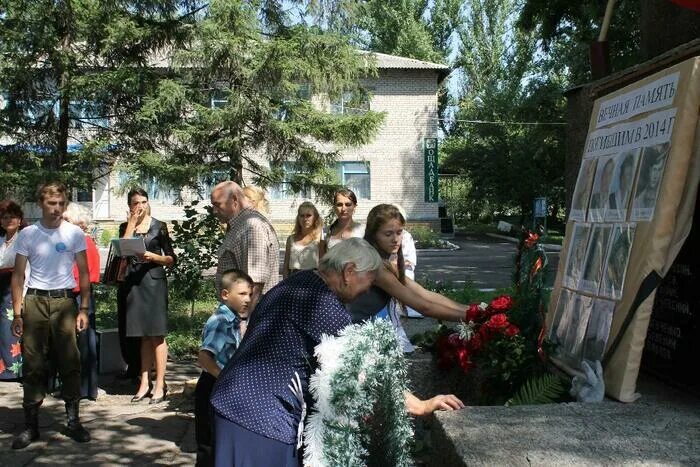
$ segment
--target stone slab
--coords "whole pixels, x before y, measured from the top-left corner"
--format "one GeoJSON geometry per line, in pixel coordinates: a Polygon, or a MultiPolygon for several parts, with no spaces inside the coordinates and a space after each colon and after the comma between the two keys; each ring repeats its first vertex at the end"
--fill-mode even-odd
{"type": "Polygon", "coordinates": [[[650,380],[639,385],[643,397],[635,403],[627,404],[611,401],[594,404],[575,403],[512,407],[492,406],[470,407],[458,412],[438,412],[432,421],[433,454],[429,465],[440,466],[510,465],[515,466],[608,465],[700,465],[700,400],[650,380]]]}

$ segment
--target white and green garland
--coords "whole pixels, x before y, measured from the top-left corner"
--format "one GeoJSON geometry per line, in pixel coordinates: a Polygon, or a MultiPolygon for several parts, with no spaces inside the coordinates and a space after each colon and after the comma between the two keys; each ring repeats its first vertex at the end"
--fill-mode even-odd
{"type": "Polygon", "coordinates": [[[410,466],[410,444],[414,433],[404,403],[407,377],[406,363],[391,323],[382,319],[359,325],[348,326],[338,337],[325,336],[315,350],[319,368],[311,377],[309,389],[315,400],[315,409],[309,418],[304,431],[305,465],[314,467],[333,466],[410,466]]]}

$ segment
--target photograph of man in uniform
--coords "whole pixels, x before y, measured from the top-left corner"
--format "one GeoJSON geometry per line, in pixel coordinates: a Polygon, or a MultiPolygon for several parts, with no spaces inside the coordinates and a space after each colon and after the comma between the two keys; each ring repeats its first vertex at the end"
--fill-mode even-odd
{"type": "Polygon", "coordinates": [[[644,148],[642,152],[642,158],[637,186],[633,201],[632,213],[631,220],[650,220],[652,219],[665,166],[670,147],[669,143],[665,143],[644,148]]]}
{"type": "Polygon", "coordinates": [[[569,252],[567,260],[566,272],[564,280],[565,285],[573,289],[578,289],[585,257],[588,239],[591,228],[591,224],[575,224],[573,233],[569,248],[569,252]]]}
{"type": "Polygon", "coordinates": [[[616,166],[610,193],[608,200],[608,208],[605,212],[604,216],[606,221],[622,221],[626,220],[628,206],[640,151],[639,149],[634,149],[636,150],[623,152],[617,155],[616,160],[616,166]]]}
{"type": "Polygon", "coordinates": [[[620,224],[614,226],[611,238],[611,244],[606,261],[606,266],[600,295],[608,298],[617,299],[621,298],[623,289],[624,281],[635,230],[634,224],[620,224]]]}
{"type": "Polygon", "coordinates": [[[586,221],[586,212],[592,187],[593,180],[596,166],[597,159],[584,159],[579,172],[577,182],[572,201],[572,205],[570,213],[569,220],[573,220],[586,221]]]}
{"type": "Polygon", "coordinates": [[[609,198],[615,165],[615,158],[612,156],[598,160],[598,167],[596,172],[589,206],[588,217],[588,222],[603,222],[605,211],[608,207],[609,198]]]}

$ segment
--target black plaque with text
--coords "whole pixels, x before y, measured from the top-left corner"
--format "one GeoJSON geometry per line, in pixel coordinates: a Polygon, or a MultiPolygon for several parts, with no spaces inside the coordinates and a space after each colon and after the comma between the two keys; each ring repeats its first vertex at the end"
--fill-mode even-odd
{"type": "Polygon", "coordinates": [[[669,272],[662,281],[657,291],[643,354],[642,368],[668,382],[685,388],[700,395],[700,373],[698,363],[700,350],[700,200],[696,205],[692,230],[669,272]]]}

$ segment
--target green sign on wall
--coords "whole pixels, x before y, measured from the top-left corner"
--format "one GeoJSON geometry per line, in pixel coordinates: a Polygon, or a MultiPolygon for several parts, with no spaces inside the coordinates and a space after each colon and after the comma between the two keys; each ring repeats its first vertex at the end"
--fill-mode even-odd
{"type": "Polygon", "coordinates": [[[438,142],[437,138],[424,138],[424,202],[438,202],[439,197],[438,192],[438,142]]]}

